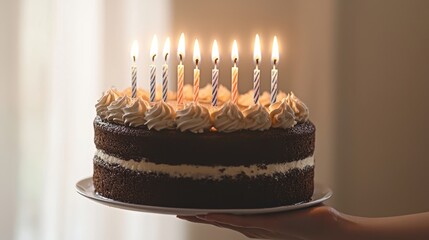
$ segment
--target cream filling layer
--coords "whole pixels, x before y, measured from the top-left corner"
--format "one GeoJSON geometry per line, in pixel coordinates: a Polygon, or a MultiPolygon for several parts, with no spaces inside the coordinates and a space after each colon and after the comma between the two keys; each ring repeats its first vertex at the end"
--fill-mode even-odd
{"type": "Polygon", "coordinates": [[[264,175],[271,176],[277,173],[282,173],[284,174],[293,169],[303,169],[306,167],[314,166],[314,157],[311,156],[304,159],[285,163],[272,164],[268,164],[263,167],[257,165],[243,166],[211,166],[191,165],[185,164],[179,165],[159,164],[142,160],[143,161],[128,160],[124,160],[110,155],[101,150],[97,149],[94,155],[99,159],[110,164],[117,164],[124,168],[134,171],[167,174],[172,177],[187,177],[195,179],[210,179],[219,180],[223,177],[230,177],[234,178],[238,175],[243,174],[250,177],[254,177],[264,175]]]}

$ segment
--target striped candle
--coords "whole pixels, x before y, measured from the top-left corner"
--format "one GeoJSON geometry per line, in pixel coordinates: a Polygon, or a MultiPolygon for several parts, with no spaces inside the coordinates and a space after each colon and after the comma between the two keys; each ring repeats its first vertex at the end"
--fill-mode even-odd
{"type": "Polygon", "coordinates": [[[253,80],[254,86],[253,85],[254,91],[253,100],[254,98],[254,104],[257,104],[259,102],[260,90],[260,71],[257,64],[255,71],[254,69],[254,82],[253,80]]]}
{"type": "Polygon", "coordinates": [[[231,85],[232,102],[235,104],[237,104],[238,100],[238,69],[237,65],[238,59],[238,49],[236,40],[234,40],[233,45],[231,57],[234,64],[234,65],[232,68],[232,83],[231,81],[232,87],[231,85]]]}
{"type": "Polygon", "coordinates": [[[276,67],[279,59],[279,50],[278,45],[277,38],[278,37],[274,36],[273,43],[272,51],[272,55],[271,60],[273,65],[273,69],[271,71],[271,96],[270,100],[271,104],[273,104],[277,101],[278,87],[277,85],[278,81],[278,71],[276,67]]]}
{"type": "Polygon", "coordinates": [[[156,90],[156,67],[153,63],[151,66],[150,64],[150,100],[151,102],[155,102],[156,90]]]}
{"type": "Polygon", "coordinates": [[[179,64],[177,68],[177,104],[179,105],[179,109],[183,104],[183,96],[184,76],[184,66],[182,63],[183,59],[185,55],[185,42],[184,33],[182,33],[180,37],[177,52],[179,60],[179,64]]]}
{"type": "Polygon", "coordinates": [[[200,69],[199,71],[198,66],[197,64],[196,69],[194,69],[194,85],[193,100],[194,102],[198,102],[199,94],[200,77],[200,69]]]}
{"type": "Polygon", "coordinates": [[[182,103],[183,105],[183,95],[184,77],[184,66],[181,61],[177,69],[178,70],[177,77],[178,78],[177,81],[178,86],[177,89],[177,104],[181,105],[182,103]]]}
{"type": "Polygon", "coordinates": [[[156,35],[154,35],[151,46],[150,53],[152,63],[150,66],[150,102],[155,102],[156,90],[156,69],[155,60],[158,50],[158,41],[156,35]]]}
{"type": "Polygon", "coordinates": [[[136,96],[137,84],[136,86],[137,76],[137,68],[134,60],[132,67],[131,66],[132,76],[132,98],[135,98],[136,96]]]}
{"type": "Polygon", "coordinates": [[[231,86],[232,102],[235,104],[237,104],[238,100],[238,67],[236,67],[236,63],[234,63],[234,67],[232,67],[232,88],[231,86]]]}
{"type": "Polygon", "coordinates": [[[213,69],[212,70],[212,101],[212,106],[217,106],[217,100],[218,88],[219,74],[219,70],[217,68],[217,64],[215,64],[215,68],[213,69]]]}
{"type": "Polygon", "coordinates": [[[167,63],[168,57],[170,50],[170,40],[168,37],[165,42],[163,52],[165,63],[162,68],[162,99],[165,103],[167,101],[168,93],[168,65],[167,63]]]}
{"type": "Polygon", "coordinates": [[[214,69],[212,69],[212,106],[217,106],[217,101],[218,87],[219,75],[219,71],[217,67],[219,59],[219,51],[218,47],[217,42],[218,41],[214,40],[212,50],[212,60],[214,64],[214,69]]]}
{"type": "Polygon", "coordinates": [[[260,90],[260,74],[259,65],[261,58],[261,52],[259,36],[258,33],[255,38],[254,49],[254,60],[256,64],[256,65],[254,72],[253,85],[254,95],[253,93],[254,104],[256,104],[259,102],[260,90]]]}
{"type": "Polygon", "coordinates": [[[275,103],[277,99],[278,89],[277,84],[278,74],[278,70],[276,68],[276,63],[275,65],[274,63],[273,68],[271,71],[271,104],[273,104],[275,103]]]}
{"type": "Polygon", "coordinates": [[[166,64],[164,64],[162,68],[162,99],[165,103],[167,101],[168,87],[168,65],[166,64]]]}
{"type": "Polygon", "coordinates": [[[200,76],[200,70],[198,69],[198,65],[200,61],[201,57],[200,52],[198,40],[196,38],[194,46],[193,62],[194,61],[196,65],[194,71],[194,84],[193,101],[197,103],[198,102],[199,94],[200,76]]]}
{"type": "Polygon", "coordinates": [[[136,62],[138,54],[138,46],[137,41],[134,41],[131,49],[131,53],[132,63],[131,69],[132,75],[131,73],[132,81],[132,98],[134,98],[136,97],[137,89],[137,83],[136,85],[137,79],[137,69],[136,62]]]}

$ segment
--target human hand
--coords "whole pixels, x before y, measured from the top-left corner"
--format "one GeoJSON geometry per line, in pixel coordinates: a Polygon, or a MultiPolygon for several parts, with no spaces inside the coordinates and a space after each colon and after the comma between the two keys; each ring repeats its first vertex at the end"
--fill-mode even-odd
{"type": "Polygon", "coordinates": [[[343,239],[346,226],[348,222],[341,216],[343,215],[331,207],[323,205],[319,205],[314,207],[293,211],[276,213],[252,215],[213,214],[193,216],[177,216],[178,218],[197,223],[210,224],[218,227],[230,229],[241,233],[250,238],[277,239],[291,239],[295,240],[316,239],[343,239]]]}

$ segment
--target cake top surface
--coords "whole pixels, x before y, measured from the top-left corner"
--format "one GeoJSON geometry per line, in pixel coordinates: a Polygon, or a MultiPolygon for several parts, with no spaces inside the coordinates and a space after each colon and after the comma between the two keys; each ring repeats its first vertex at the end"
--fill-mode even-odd
{"type": "Polygon", "coordinates": [[[307,122],[309,118],[309,111],[306,105],[292,92],[287,94],[280,91],[274,104],[270,104],[270,95],[267,91],[260,95],[259,103],[253,105],[253,95],[252,90],[238,97],[237,105],[229,100],[231,95],[228,89],[221,85],[218,92],[218,106],[211,106],[211,90],[209,85],[201,89],[198,102],[193,102],[192,85],[187,85],[183,87],[184,105],[177,105],[175,92],[169,91],[167,103],[161,100],[161,92],[156,93],[156,102],[149,102],[149,93],[142,89],[138,89],[136,98],[131,98],[131,87],[121,91],[114,88],[106,90],[95,106],[97,114],[102,120],[130,127],[146,127],[150,130],[178,129],[182,132],[200,133],[209,131],[232,132],[243,130],[263,131],[272,128],[286,129],[291,128],[297,123],[307,122]]]}

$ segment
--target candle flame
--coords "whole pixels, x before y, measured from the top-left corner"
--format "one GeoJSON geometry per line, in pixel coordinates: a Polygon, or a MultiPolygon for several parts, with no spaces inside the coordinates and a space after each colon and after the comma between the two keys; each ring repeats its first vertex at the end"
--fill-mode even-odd
{"type": "Polygon", "coordinates": [[[179,43],[177,52],[179,60],[182,60],[184,58],[185,54],[185,40],[184,33],[182,33],[179,40],[179,43]]]}
{"type": "Polygon", "coordinates": [[[236,40],[234,40],[232,50],[232,55],[231,53],[232,60],[234,63],[238,61],[238,48],[236,40]]]}
{"type": "Polygon", "coordinates": [[[156,35],[153,36],[155,37],[153,37],[150,51],[150,55],[153,62],[154,61],[156,56],[158,52],[158,40],[156,35]]]}
{"type": "Polygon", "coordinates": [[[275,35],[274,37],[272,51],[272,55],[271,59],[273,63],[273,64],[277,64],[279,60],[279,49],[278,45],[277,38],[275,35]]]}
{"type": "Polygon", "coordinates": [[[258,65],[261,60],[261,51],[259,35],[257,33],[256,35],[254,45],[254,60],[258,65]]]}
{"type": "Polygon", "coordinates": [[[136,60],[138,56],[138,52],[139,52],[137,40],[134,40],[133,45],[132,43],[131,54],[131,58],[134,60],[132,61],[136,61],[136,60]]]}
{"type": "Polygon", "coordinates": [[[219,52],[218,45],[216,40],[214,40],[212,50],[212,62],[213,60],[214,64],[217,64],[219,61],[219,52]]]}
{"type": "Polygon", "coordinates": [[[170,39],[168,36],[165,42],[163,50],[163,54],[165,59],[166,62],[167,60],[167,58],[170,52],[170,39]]]}
{"type": "Polygon", "coordinates": [[[194,49],[193,60],[196,64],[197,66],[198,64],[201,59],[199,44],[197,39],[195,40],[194,49]]]}

